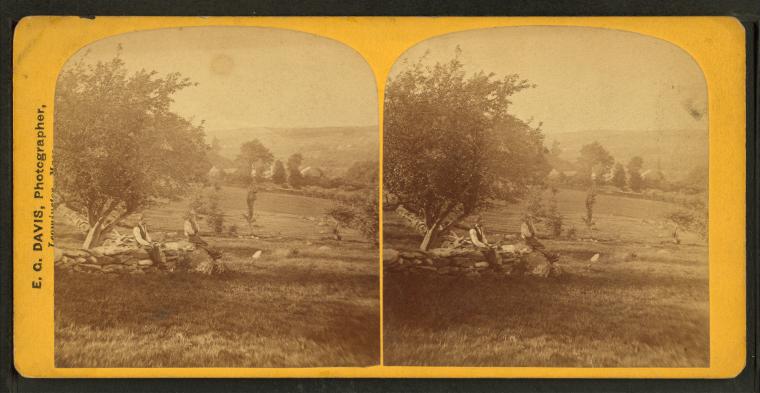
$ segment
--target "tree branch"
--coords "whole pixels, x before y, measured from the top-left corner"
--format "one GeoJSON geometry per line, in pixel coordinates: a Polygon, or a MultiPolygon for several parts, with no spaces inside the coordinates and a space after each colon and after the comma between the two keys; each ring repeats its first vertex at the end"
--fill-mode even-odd
{"type": "Polygon", "coordinates": [[[119,215],[113,220],[108,224],[104,226],[103,232],[110,232],[113,228],[113,227],[127,216],[133,213],[133,211],[128,209],[123,212],[123,213],[119,215]]]}

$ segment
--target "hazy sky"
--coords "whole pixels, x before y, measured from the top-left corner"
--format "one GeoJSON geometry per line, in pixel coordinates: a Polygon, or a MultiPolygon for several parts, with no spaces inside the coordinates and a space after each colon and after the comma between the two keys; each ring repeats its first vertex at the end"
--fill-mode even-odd
{"type": "Polygon", "coordinates": [[[332,40],[303,33],[277,29],[242,27],[194,27],[165,29],[124,34],[95,42],[77,53],[70,62],[85,56],[88,62],[112,59],[121,43],[123,57],[128,68],[135,70],[143,68],[161,73],[178,72],[196,82],[198,86],[188,88],[177,94],[173,108],[182,115],[205,120],[207,129],[226,129],[250,127],[310,127],[374,125],[378,124],[377,91],[375,79],[369,66],[353,49],[332,40]]]}
{"type": "MultiPolygon", "coordinates": [[[[410,49],[401,57],[415,60],[428,52],[425,62],[445,61],[453,57],[456,45],[462,48],[461,59],[470,71],[483,70],[501,75],[516,73],[538,86],[513,96],[513,114],[542,123],[545,134],[594,129],[635,130],[684,129],[706,130],[706,86],[700,69],[686,52],[662,40],[636,34],[604,29],[567,27],[508,27],[468,31],[432,38],[410,49]]],[[[200,84],[177,94],[174,109],[185,116],[206,120],[207,128],[352,126],[377,124],[376,84],[371,70],[362,57],[353,50],[335,41],[303,33],[276,29],[244,27],[194,27],[156,30],[124,34],[95,42],[76,54],[71,62],[85,56],[88,61],[108,60],[116,54],[118,45],[123,46],[121,55],[129,68],[155,70],[162,74],[177,71],[200,84]]],[[[397,73],[403,65],[399,61],[391,74],[397,73]]]]}
{"type": "MultiPolygon", "coordinates": [[[[525,90],[512,97],[512,112],[526,120],[533,117],[535,123],[542,122],[546,134],[594,129],[615,130],[651,130],[676,129],[707,130],[706,105],[706,85],[700,69],[687,53],[674,45],[658,39],[637,34],[604,29],[569,27],[512,27],[477,30],[440,36],[420,43],[401,56],[414,62],[428,52],[425,62],[447,61],[453,57],[458,44],[462,50],[461,60],[470,72],[482,70],[495,73],[500,76],[515,73],[537,85],[534,89],[525,90]]],[[[398,61],[390,75],[396,74],[405,66],[398,61]]]]}

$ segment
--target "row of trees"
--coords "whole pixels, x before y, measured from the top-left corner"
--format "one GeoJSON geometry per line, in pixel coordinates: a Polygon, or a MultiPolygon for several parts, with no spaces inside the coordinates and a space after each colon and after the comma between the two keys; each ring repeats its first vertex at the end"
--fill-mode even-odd
{"type": "Polygon", "coordinates": [[[249,180],[254,170],[257,180],[262,180],[265,172],[271,170],[271,180],[278,185],[283,185],[287,184],[294,188],[299,188],[305,185],[304,178],[301,173],[301,166],[303,163],[303,156],[299,153],[292,154],[287,160],[287,166],[279,159],[275,160],[274,156],[268,148],[256,138],[241,144],[239,153],[236,159],[238,167],[236,179],[246,184],[249,180]]]}
{"type": "MultiPolygon", "coordinates": [[[[238,168],[229,180],[235,182],[244,184],[250,181],[252,169],[255,173],[256,180],[261,181],[265,180],[265,176],[274,183],[282,186],[287,185],[293,188],[298,189],[304,186],[319,186],[325,188],[333,188],[345,186],[351,186],[363,188],[369,188],[377,182],[377,161],[358,161],[348,168],[345,174],[339,177],[321,176],[313,177],[305,176],[301,173],[304,157],[299,153],[292,154],[284,164],[280,159],[275,159],[270,150],[257,139],[253,139],[244,143],[240,147],[240,152],[235,161],[238,168]]],[[[218,146],[218,142],[212,141],[212,151],[214,151],[214,145],[218,146]]]]}
{"type": "Polygon", "coordinates": [[[638,156],[632,157],[626,167],[620,162],[616,162],[613,157],[599,142],[595,141],[582,147],[577,161],[578,167],[580,168],[578,177],[581,183],[610,184],[622,189],[629,188],[634,191],[641,191],[645,185],[644,178],[642,177],[643,159],[638,156]]]}

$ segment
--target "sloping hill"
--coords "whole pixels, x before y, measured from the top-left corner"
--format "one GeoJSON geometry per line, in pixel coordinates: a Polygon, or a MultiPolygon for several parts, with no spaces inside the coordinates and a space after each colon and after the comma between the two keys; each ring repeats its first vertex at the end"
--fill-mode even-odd
{"type": "Polygon", "coordinates": [[[289,156],[295,153],[301,153],[304,157],[303,166],[315,166],[323,169],[330,176],[342,175],[356,161],[378,160],[379,131],[377,126],[358,126],[354,127],[289,128],[266,128],[262,127],[225,130],[207,130],[206,135],[209,141],[215,137],[219,140],[221,148],[220,155],[232,159],[238,155],[240,144],[255,138],[262,142],[273,154],[276,158],[285,162],[289,156]]]}
{"type": "Polygon", "coordinates": [[[546,136],[547,144],[557,139],[562,150],[560,157],[573,163],[577,160],[581,147],[586,144],[596,141],[603,145],[613,156],[616,160],[625,164],[634,156],[643,157],[645,169],[656,169],[659,163],[661,169],[669,180],[678,180],[683,179],[696,167],[706,167],[708,163],[708,154],[709,144],[707,131],[697,130],[626,131],[614,130],[587,130],[585,131],[552,134],[546,136]]]}

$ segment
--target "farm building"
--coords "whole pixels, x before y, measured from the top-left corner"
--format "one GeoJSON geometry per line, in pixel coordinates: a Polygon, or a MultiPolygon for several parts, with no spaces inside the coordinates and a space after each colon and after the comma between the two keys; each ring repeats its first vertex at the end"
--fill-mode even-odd
{"type": "Polygon", "coordinates": [[[214,166],[212,166],[208,173],[208,177],[211,179],[217,178],[221,175],[221,171],[218,167],[214,166]]]}
{"type": "Polygon", "coordinates": [[[641,176],[645,181],[652,182],[661,182],[665,180],[665,176],[663,172],[659,170],[654,170],[650,169],[645,171],[641,174],[641,176]]]}
{"type": "Polygon", "coordinates": [[[301,170],[301,174],[303,177],[310,178],[319,178],[324,177],[324,173],[321,169],[309,166],[301,170]]]}
{"type": "Polygon", "coordinates": [[[559,180],[571,178],[577,175],[577,171],[572,170],[564,171],[559,171],[556,169],[552,169],[547,176],[548,181],[549,180],[559,180]]]}

